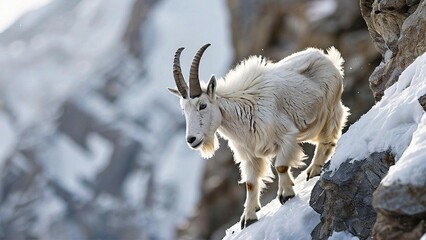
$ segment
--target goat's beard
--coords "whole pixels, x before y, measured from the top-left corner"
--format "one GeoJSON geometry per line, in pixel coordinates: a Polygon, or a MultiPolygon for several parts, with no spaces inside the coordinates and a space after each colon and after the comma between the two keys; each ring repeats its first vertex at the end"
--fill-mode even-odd
{"type": "Polygon", "coordinates": [[[219,148],[219,142],[216,134],[215,132],[212,136],[212,137],[205,138],[204,142],[200,149],[201,156],[206,159],[212,157],[217,149],[219,148]]]}

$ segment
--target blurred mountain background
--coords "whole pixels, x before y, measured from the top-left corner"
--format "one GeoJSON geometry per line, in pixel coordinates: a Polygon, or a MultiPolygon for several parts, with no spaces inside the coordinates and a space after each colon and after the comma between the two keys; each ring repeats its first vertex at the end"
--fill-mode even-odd
{"type": "MultiPolygon", "coordinates": [[[[271,0],[186,1],[170,0],[52,0],[41,2],[42,6],[27,12],[0,33],[0,239],[221,239],[225,234],[225,230],[238,220],[242,210],[245,191],[243,186],[238,185],[239,172],[225,143],[211,160],[201,159],[198,153],[190,150],[185,143],[185,124],[176,98],[166,92],[166,87],[174,86],[172,71],[172,59],[177,47],[186,47],[181,60],[184,74],[187,75],[192,57],[198,48],[209,41],[212,45],[203,58],[200,67],[200,77],[207,80],[211,73],[221,77],[235,64],[250,55],[261,54],[275,61],[307,47],[327,48],[333,46],[340,50],[345,60],[345,88],[343,103],[351,109],[349,123],[353,123],[375,103],[368,84],[369,75],[381,60],[381,56],[374,47],[361,14],[358,1],[344,0],[287,0],[283,1],[271,0]]],[[[1,17],[3,27],[16,16],[5,16],[9,6],[2,1],[1,17]]],[[[263,205],[274,198],[276,192],[272,184],[263,198],[263,205]]],[[[312,148],[306,145],[306,152],[312,155],[312,148]]]]}

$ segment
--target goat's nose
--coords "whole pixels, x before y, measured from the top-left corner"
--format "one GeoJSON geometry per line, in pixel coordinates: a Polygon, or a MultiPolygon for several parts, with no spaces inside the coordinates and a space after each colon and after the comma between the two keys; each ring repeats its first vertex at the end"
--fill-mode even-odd
{"type": "Polygon", "coordinates": [[[196,137],[192,136],[188,136],[187,138],[187,142],[190,144],[192,144],[196,139],[196,137]]]}

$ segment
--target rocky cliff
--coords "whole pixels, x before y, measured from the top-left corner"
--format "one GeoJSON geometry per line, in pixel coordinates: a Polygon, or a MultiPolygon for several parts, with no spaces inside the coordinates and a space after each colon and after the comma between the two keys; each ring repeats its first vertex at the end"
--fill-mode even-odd
{"type": "MultiPolygon", "coordinates": [[[[372,230],[372,236],[376,239],[420,239],[426,232],[426,181],[424,173],[426,172],[424,138],[420,132],[424,132],[425,125],[423,121],[419,126],[419,133],[413,135],[410,146],[395,166],[390,169],[389,173],[374,192],[373,205],[377,213],[377,220],[372,230]],[[423,174],[415,174],[414,172],[400,169],[419,169],[423,174]]],[[[426,33],[426,1],[376,1],[371,4],[361,1],[363,16],[370,16],[365,18],[374,42],[384,57],[382,62],[375,70],[370,78],[370,85],[377,100],[384,90],[395,82],[402,71],[418,57],[426,52],[426,41],[424,37],[426,33]]],[[[426,94],[418,97],[418,103],[426,111],[425,104],[426,94]]],[[[426,71],[422,75],[426,77],[426,71]]]]}

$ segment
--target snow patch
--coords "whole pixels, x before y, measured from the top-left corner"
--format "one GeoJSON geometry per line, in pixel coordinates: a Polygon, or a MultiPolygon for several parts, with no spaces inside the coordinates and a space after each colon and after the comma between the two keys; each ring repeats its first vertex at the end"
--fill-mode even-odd
{"type": "Polygon", "coordinates": [[[149,194],[148,190],[147,188],[149,179],[153,176],[149,173],[145,171],[139,170],[137,170],[132,173],[126,180],[123,187],[124,189],[123,193],[128,202],[134,207],[141,205],[145,200],[147,194],[149,194]]]}
{"type": "Polygon", "coordinates": [[[22,0],[16,0],[12,1],[2,0],[4,1],[0,1],[0,33],[2,32],[10,26],[17,19],[27,12],[30,11],[34,10],[44,5],[48,4],[51,0],[34,0],[30,1],[22,0]]]}
{"type": "Polygon", "coordinates": [[[418,127],[416,131],[414,132],[412,141],[406,150],[398,161],[394,166],[391,166],[388,173],[382,181],[383,186],[389,186],[395,183],[406,185],[407,184],[411,184],[417,186],[423,186],[426,182],[426,138],[426,114],[424,114],[418,127]]]}
{"type": "Polygon", "coordinates": [[[39,201],[38,205],[35,209],[38,225],[32,229],[31,228],[31,232],[36,235],[42,236],[46,233],[49,233],[50,227],[51,222],[59,219],[64,214],[67,207],[65,203],[60,199],[50,190],[46,188],[43,192],[43,201],[39,201]]]}
{"type": "Polygon", "coordinates": [[[112,145],[108,140],[97,134],[92,133],[87,136],[87,143],[90,151],[89,152],[90,164],[86,164],[87,178],[92,178],[89,180],[94,180],[93,178],[102,170],[106,167],[113,152],[112,145]]]}
{"type": "Polygon", "coordinates": [[[53,145],[41,158],[47,176],[51,179],[55,180],[69,191],[75,193],[77,197],[87,199],[91,197],[90,192],[83,182],[88,181],[92,182],[99,172],[105,167],[112,152],[110,143],[98,135],[92,134],[88,136],[88,151],[82,148],[65,135],[59,134],[51,145],[53,145]]]}
{"type": "Polygon", "coordinates": [[[297,177],[295,181],[295,188],[296,196],[283,205],[276,199],[265,206],[257,213],[259,220],[245,229],[241,230],[239,222],[234,225],[226,231],[226,235],[223,240],[238,239],[244,240],[267,239],[273,239],[290,240],[294,239],[307,240],[311,239],[311,232],[320,221],[320,215],[313,210],[309,205],[309,201],[312,189],[320,177],[313,178],[306,182],[306,173],[304,172],[297,177]]]}
{"type": "Polygon", "coordinates": [[[346,231],[341,231],[343,232],[333,232],[331,236],[327,239],[330,240],[344,240],[342,239],[349,240],[359,240],[359,238],[346,231]]]}

